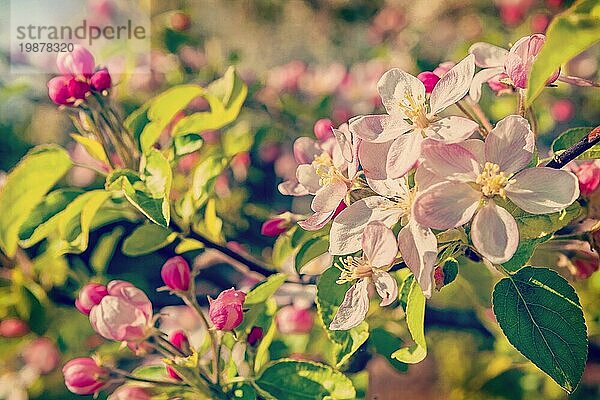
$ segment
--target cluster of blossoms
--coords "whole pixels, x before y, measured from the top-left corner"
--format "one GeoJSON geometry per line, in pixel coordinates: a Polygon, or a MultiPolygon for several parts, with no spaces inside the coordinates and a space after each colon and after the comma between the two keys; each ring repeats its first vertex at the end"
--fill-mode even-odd
{"type": "MultiPolygon", "coordinates": [[[[493,90],[498,91],[497,82],[514,92],[526,88],[529,71],[544,42],[543,34],[521,38],[509,51],[483,43],[473,45],[468,56],[457,64],[445,63],[435,70],[415,77],[399,69],[392,69],[384,74],[376,85],[386,114],[358,116],[328,134],[319,134],[316,141],[303,137],[294,144],[294,155],[298,164],[295,178],[281,184],[279,190],[284,194],[296,196],[314,195],[311,206],[314,213],[298,223],[305,230],[318,230],[329,224],[329,256],[339,256],[334,264],[341,272],[338,283],[352,283],[329,329],[346,330],[358,325],[366,316],[369,303],[368,287],[372,283],[382,299],[381,306],[390,305],[397,297],[397,282],[387,271],[402,261],[413,273],[425,296],[429,298],[434,288],[436,267],[443,261],[438,254],[447,256],[437,238],[453,230],[466,238],[457,251],[470,248],[492,264],[503,264],[513,257],[519,243],[519,228],[510,209],[537,215],[559,212],[572,204],[580,195],[577,177],[570,171],[536,165],[535,137],[528,120],[521,115],[508,115],[493,126],[476,117],[482,84],[486,82],[493,90]],[[441,114],[454,104],[465,116],[441,114]],[[476,67],[484,68],[475,75],[476,67]]],[[[291,221],[280,216],[279,228],[284,229],[291,221]]],[[[557,71],[548,84],[560,78],[557,71]]]]}
{"type": "Polygon", "coordinates": [[[57,59],[57,65],[58,69],[62,75],[52,78],[48,83],[48,90],[49,96],[54,103],[65,106],[76,106],[80,104],[93,92],[103,92],[109,89],[112,85],[112,80],[107,68],[96,68],[94,57],[88,50],[77,44],[72,52],[60,53],[57,59]]]}

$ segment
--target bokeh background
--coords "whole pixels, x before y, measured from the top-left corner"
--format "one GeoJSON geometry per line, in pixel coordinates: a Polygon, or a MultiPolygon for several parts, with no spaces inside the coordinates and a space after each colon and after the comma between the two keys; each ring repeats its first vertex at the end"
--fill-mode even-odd
{"type": "MultiPolygon", "coordinates": [[[[506,47],[523,36],[544,31],[551,18],[573,2],[566,0],[296,0],[286,1],[268,0],[159,0],[139,2],[151,13],[152,29],[151,73],[136,73],[134,63],[127,74],[114,75],[114,96],[125,116],[155,94],[171,86],[188,82],[209,83],[234,64],[251,89],[239,125],[255,138],[250,152],[237,156],[231,168],[217,179],[217,212],[223,220],[223,234],[230,243],[240,243],[257,258],[271,259],[273,239],[260,235],[260,224],[270,216],[284,210],[307,211],[307,199],[293,201],[277,192],[276,185],[295,171],[291,145],[296,137],[312,135],[314,122],[329,117],[337,126],[352,116],[379,109],[376,82],[385,70],[395,66],[414,73],[434,69],[439,63],[463,58],[472,42],[483,41],[506,47]]],[[[360,351],[347,368],[362,396],[372,399],[565,399],[561,389],[515,352],[505,339],[499,339],[490,308],[490,293],[495,277],[479,264],[461,266],[458,280],[435,296],[427,311],[426,324],[430,353],[425,361],[406,370],[360,351]]],[[[119,246],[108,256],[92,251],[58,260],[45,260],[24,271],[5,263],[0,270],[0,319],[18,318],[26,322],[31,332],[19,338],[8,338],[10,332],[0,330],[0,399],[76,399],[64,387],[59,367],[68,359],[91,351],[114,352],[116,346],[104,344],[93,335],[86,318],[71,307],[76,291],[91,277],[128,279],[148,292],[157,308],[169,306],[173,299],[153,290],[160,285],[160,265],[174,250],[168,247],[150,256],[131,258],[120,253],[119,246]]],[[[83,163],[88,155],[68,138],[73,129],[67,116],[48,100],[46,89],[47,74],[17,75],[9,74],[9,55],[5,49],[0,50],[0,170],[9,171],[30,147],[44,143],[63,143],[83,163]]],[[[535,108],[545,152],[553,138],[568,127],[598,125],[600,98],[597,90],[562,85],[545,91],[535,108]]],[[[561,270],[575,285],[583,300],[591,340],[590,359],[581,385],[572,399],[600,399],[600,324],[600,273],[570,267],[561,270]]],[[[231,285],[249,285],[224,260],[204,254],[194,261],[205,266],[201,289],[211,295],[231,285]]],[[[569,74],[597,81],[600,47],[596,46],[577,57],[566,67],[569,74]]],[[[283,335],[274,342],[282,354],[298,351],[319,360],[319,346],[310,343],[310,335],[283,335]]],[[[486,87],[481,104],[494,122],[515,110],[516,98],[510,95],[497,97],[486,87]]],[[[93,233],[90,248],[109,239],[118,244],[133,227],[121,222],[93,233]]],[[[91,171],[75,167],[67,178],[67,184],[84,187],[103,184],[91,171]]],[[[89,0],[89,6],[99,17],[111,20],[116,9],[109,0],[89,0]]],[[[175,187],[187,184],[186,176],[196,161],[191,154],[180,165],[175,187]]],[[[125,61],[112,58],[109,49],[96,55],[97,63],[109,66],[125,61]]],[[[7,24],[6,0],[0,1],[0,26],[7,24]]],[[[217,132],[204,134],[206,143],[217,142],[217,132]]],[[[310,291],[298,294],[302,301],[310,300],[310,291]]],[[[297,301],[288,296],[281,301],[297,301]]]]}

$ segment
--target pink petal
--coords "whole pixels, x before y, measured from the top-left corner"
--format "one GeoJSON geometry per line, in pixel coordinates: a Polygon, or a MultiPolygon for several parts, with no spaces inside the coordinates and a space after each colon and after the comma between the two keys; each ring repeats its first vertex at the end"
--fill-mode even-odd
{"type": "Polygon", "coordinates": [[[293,180],[289,180],[283,182],[278,185],[278,189],[282,195],[300,196],[304,196],[309,194],[308,190],[298,182],[293,180]]]}
{"type": "Polygon", "coordinates": [[[415,164],[418,160],[421,154],[421,145],[423,141],[420,131],[413,131],[401,136],[392,142],[392,143],[387,154],[386,167],[386,175],[391,178],[398,178],[406,174],[415,164]]]}
{"type": "Polygon", "coordinates": [[[425,160],[424,163],[426,168],[430,169],[434,173],[443,178],[465,182],[475,181],[479,172],[479,164],[474,155],[462,146],[457,144],[445,144],[429,139],[424,141],[422,149],[422,154],[425,160]]]}
{"type": "Polygon", "coordinates": [[[330,330],[348,330],[360,324],[365,318],[369,308],[368,285],[368,280],[360,280],[347,291],[343,301],[329,327],[330,330]]]}
{"type": "Polygon", "coordinates": [[[545,167],[538,167],[523,170],[513,177],[514,183],[510,183],[506,187],[507,196],[520,208],[529,213],[536,214],[545,214],[560,211],[572,204],[580,195],[577,177],[572,172],[545,167]]]}
{"type": "Polygon", "coordinates": [[[466,118],[455,116],[451,116],[439,120],[432,123],[425,129],[425,133],[429,138],[446,143],[457,143],[462,142],[472,136],[479,126],[476,122],[466,118]]]}
{"type": "Polygon", "coordinates": [[[423,292],[426,297],[430,298],[435,284],[433,276],[437,257],[437,241],[435,236],[431,230],[411,221],[409,224],[401,229],[398,235],[398,247],[405,263],[413,273],[423,292]]]}
{"type": "Polygon", "coordinates": [[[483,140],[477,139],[469,139],[459,144],[460,146],[466,149],[473,154],[477,162],[481,165],[483,165],[485,161],[485,144],[483,140]]]}
{"type": "Polygon", "coordinates": [[[474,44],[470,47],[468,52],[474,55],[476,66],[482,68],[503,67],[505,59],[508,53],[508,50],[502,48],[488,43],[479,42],[474,44]]]}
{"type": "Polygon", "coordinates": [[[468,92],[475,72],[474,55],[469,55],[465,58],[444,75],[436,85],[433,90],[430,97],[430,114],[434,115],[437,114],[446,108],[462,99],[468,92]]]}
{"type": "Polygon", "coordinates": [[[415,199],[413,206],[413,213],[415,221],[420,224],[427,227],[443,230],[460,226],[468,222],[477,210],[481,198],[481,194],[473,189],[467,183],[453,182],[444,182],[432,186],[419,194],[415,199]]]}
{"type": "Polygon", "coordinates": [[[380,306],[387,306],[393,303],[398,297],[398,288],[397,281],[387,272],[378,269],[374,269],[372,276],[373,283],[375,287],[377,292],[382,299],[380,306]]]}
{"type": "Polygon", "coordinates": [[[475,247],[486,259],[495,264],[503,263],[511,259],[517,249],[519,241],[519,234],[517,224],[512,215],[502,207],[498,207],[493,201],[489,201],[488,204],[479,211],[473,220],[471,232],[471,238],[475,247]]]}
{"type": "Polygon", "coordinates": [[[335,211],[335,210],[343,200],[348,190],[347,185],[341,181],[335,181],[324,186],[316,192],[316,194],[312,201],[311,208],[316,212],[324,212],[335,211]]]}
{"type": "Polygon", "coordinates": [[[334,219],[330,232],[330,241],[329,252],[334,255],[343,255],[353,253],[361,249],[361,240],[362,234],[367,224],[372,221],[382,221],[386,226],[390,227],[397,223],[400,217],[400,210],[393,208],[395,203],[381,196],[371,196],[355,202],[345,209],[334,219]]]}
{"type": "Polygon", "coordinates": [[[485,151],[486,161],[494,163],[500,166],[500,170],[506,173],[514,173],[526,167],[531,160],[535,147],[535,138],[533,133],[530,129],[528,121],[522,117],[515,115],[509,115],[497,123],[494,129],[490,132],[485,141],[485,151]]]}
{"type": "Polygon", "coordinates": [[[417,187],[419,191],[423,191],[433,185],[439,183],[446,182],[445,178],[441,177],[428,167],[427,162],[422,162],[416,170],[414,178],[417,187]]]}
{"type": "Polygon", "coordinates": [[[390,115],[406,117],[399,105],[407,100],[407,96],[411,97],[416,104],[425,104],[425,88],[422,82],[417,78],[399,69],[395,68],[388,71],[381,77],[378,83],[378,90],[385,108],[390,115]]]}
{"type": "Polygon", "coordinates": [[[359,138],[366,141],[376,143],[383,143],[395,139],[401,135],[413,129],[413,125],[410,125],[401,118],[397,116],[392,116],[386,114],[382,115],[368,115],[357,118],[350,123],[350,131],[352,132],[359,138]]]}
{"type": "Polygon", "coordinates": [[[316,212],[305,220],[298,222],[299,226],[305,230],[310,231],[314,231],[320,229],[328,223],[333,217],[335,210],[331,211],[321,212],[316,212]]]}
{"type": "Polygon", "coordinates": [[[362,247],[364,256],[369,260],[372,266],[378,268],[390,266],[396,257],[397,251],[397,242],[394,234],[391,229],[381,222],[379,221],[373,221],[367,224],[362,235],[361,247],[362,247]]]}
{"type": "Polygon", "coordinates": [[[362,141],[358,148],[358,157],[366,177],[379,180],[388,178],[386,170],[386,162],[389,149],[393,142],[393,141],[385,143],[373,143],[362,141]]]}
{"type": "Polygon", "coordinates": [[[333,129],[333,134],[336,139],[342,155],[344,159],[348,162],[353,162],[353,154],[352,135],[349,129],[348,124],[344,124],[338,128],[340,129],[333,129]]]}
{"type": "Polygon", "coordinates": [[[480,71],[475,74],[470,86],[469,93],[470,98],[475,102],[479,102],[481,95],[481,91],[482,85],[490,79],[503,73],[505,69],[502,67],[497,67],[493,68],[487,68],[480,71]]]}
{"type": "Polygon", "coordinates": [[[322,153],[322,149],[321,149],[316,141],[307,137],[299,137],[294,143],[293,149],[295,160],[300,164],[311,164],[314,158],[322,153]]]}

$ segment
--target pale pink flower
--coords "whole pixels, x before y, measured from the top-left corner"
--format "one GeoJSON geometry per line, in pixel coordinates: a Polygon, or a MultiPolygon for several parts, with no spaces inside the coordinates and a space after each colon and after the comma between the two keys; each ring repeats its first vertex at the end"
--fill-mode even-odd
{"type": "Polygon", "coordinates": [[[412,214],[413,202],[416,192],[415,188],[409,188],[408,180],[404,177],[399,179],[390,179],[382,181],[367,179],[369,185],[378,195],[364,198],[353,203],[334,219],[330,232],[330,243],[329,252],[334,255],[344,255],[353,253],[361,249],[361,236],[367,225],[373,221],[379,221],[390,228],[399,222],[403,225],[399,233],[397,246],[400,251],[405,263],[414,274],[426,297],[430,297],[434,288],[433,275],[437,254],[437,239],[430,229],[419,224],[415,221],[412,214]]]}
{"type": "Polygon", "coordinates": [[[231,288],[220,293],[218,297],[215,299],[208,297],[209,303],[209,317],[217,330],[230,331],[240,325],[243,319],[243,311],[242,306],[245,300],[246,295],[244,292],[231,288]]]}
{"type": "Polygon", "coordinates": [[[148,334],[152,327],[152,304],[144,292],[128,282],[115,280],[110,282],[107,286],[108,295],[104,296],[98,305],[92,307],[89,318],[92,326],[96,332],[107,339],[118,341],[137,341],[144,338],[148,334]]]}
{"type": "Polygon", "coordinates": [[[337,265],[342,271],[337,283],[342,284],[349,282],[355,282],[346,293],[345,297],[329,327],[332,330],[348,330],[360,324],[365,318],[369,308],[369,295],[368,290],[369,284],[373,283],[377,292],[382,299],[380,306],[388,306],[398,298],[398,288],[396,280],[387,272],[394,261],[397,253],[396,239],[392,231],[381,222],[373,221],[366,226],[362,235],[362,246],[363,254],[359,257],[348,256],[341,261],[342,265],[337,265]]]}
{"type": "Polygon", "coordinates": [[[84,78],[82,77],[89,78],[92,74],[95,67],[95,61],[93,55],[85,48],[79,45],[75,45],[73,52],[63,52],[58,54],[56,63],[59,70],[63,75],[71,75],[77,77],[84,78]]]}
{"type": "Polygon", "coordinates": [[[289,334],[308,333],[312,329],[314,322],[314,318],[310,309],[298,307],[294,305],[290,305],[283,307],[277,312],[276,319],[277,327],[282,334],[289,334]]]}
{"type": "Polygon", "coordinates": [[[108,398],[108,400],[151,400],[152,397],[148,390],[144,388],[132,386],[121,386],[114,391],[108,398]]]}
{"type": "Polygon", "coordinates": [[[423,148],[424,160],[417,173],[422,190],[415,199],[413,209],[414,217],[417,222],[433,229],[445,230],[463,225],[473,219],[471,227],[471,238],[475,247],[485,258],[497,264],[511,260],[519,243],[519,234],[516,221],[510,213],[496,204],[494,200],[507,198],[524,211],[533,214],[547,214],[563,210],[578,198],[579,190],[576,177],[570,172],[544,167],[526,168],[531,161],[534,152],[535,138],[526,119],[515,115],[510,115],[497,123],[484,142],[479,140],[469,140],[462,144],[443,145],[434,141],[428,141],[423,148]]]}
{"type": "MultiPolygon", "coordinates": [[[[536,34],[519,39],[511,48],[510,51],[497,46],[482,42],[475,43],[470,47],[469,52],[475,56],[475,64],[482,69],[474,76],[469,93],[472,100],[478,102],[481,96],[481,87],[483,83],[492,80],[502,74],[506,74],[506,81],[511,82],[514,87],[523,89],[526,88],[528,76],[534,61],[541,50],[545,41],[545,36],[542,34],[536,34]]],[[[552,83],[558,79],[560,71],[559,69],[553,76],[548,79],[547,84],[552,83]]]]}
{"type": "Polygon", "coordinates": [[[350,131],[363,141],[359,149],[358,157],[367,177],[375,179],[397,178],[404,175],[415,165],[421,154],[421,146],[425,136],[448,144],[462,141],[469,137],[478,127],[477,123],[462,117],[452,116],[439,119],[436,115],[463,98],[469,89],[474,72],[474,57],[469,55],[444,75],[433,89],[427,103],[425,86],[419,79],[399,69],[393,69],[385,73],[378,82],[378,89],[387,113],[382,115],[368,115],[356,118],[350,124],[350,131]]]}
{"type": "Polygon", "coordinates": [[[332,130],[335,137],[328,139],[324,142],[318,142],[306,137],[298,138],[294,145],[294,155],[298,164],[296,175],[296,180],[285,181],[279,185],[279,190],[282,194],[296,196],[315,195],[311,205],[314,214],[299,223],[302,228],[308,230],[317,230],[321,228],[331,220],[339,209],[352,185],[352,181],[358,169],[356,153],[358,142],[354,142],[346,124],[337,129],[332,130]]]}

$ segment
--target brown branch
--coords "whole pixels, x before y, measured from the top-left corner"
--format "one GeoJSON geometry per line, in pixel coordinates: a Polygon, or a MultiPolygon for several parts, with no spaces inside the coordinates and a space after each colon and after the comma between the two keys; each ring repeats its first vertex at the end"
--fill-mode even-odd
{"type": "Polygon", "coordinates": [[[546,167],[560,169],[592,147],[600,142],[600,126],[598,126],[572,146],[560,154],[555,156],[551,161],[546,164],[546,167]]]}

